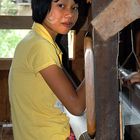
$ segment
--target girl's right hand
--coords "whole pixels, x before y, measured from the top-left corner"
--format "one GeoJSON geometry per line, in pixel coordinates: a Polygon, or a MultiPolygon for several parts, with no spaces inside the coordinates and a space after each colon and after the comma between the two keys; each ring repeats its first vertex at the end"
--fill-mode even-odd
{"type": "Polygon", "coordinates": [[[136,83],[140,83],[140,71],[136,72],[134,72],[129,75],[123,79],[124,83],[132,84],[136,83]]]}

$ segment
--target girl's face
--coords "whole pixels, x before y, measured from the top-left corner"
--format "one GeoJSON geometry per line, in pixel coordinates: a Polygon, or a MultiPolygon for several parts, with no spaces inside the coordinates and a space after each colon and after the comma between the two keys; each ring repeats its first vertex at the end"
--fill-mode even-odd
{"type": "Polygon", "coordinates": [[[65,34],[73,27],[76,22],[78,18],[78,4],[75,3],[74,0],[53,0],[52,3],[50,12],[47,14],[43,22],[43,26],[48,29],[48,30],[53,37],[55,37],[57,33],[61,34],[65,34]]]}

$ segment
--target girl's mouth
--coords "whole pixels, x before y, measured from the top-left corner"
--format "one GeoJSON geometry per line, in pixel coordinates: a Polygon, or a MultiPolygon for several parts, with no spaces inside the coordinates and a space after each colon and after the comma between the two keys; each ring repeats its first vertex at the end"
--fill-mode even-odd
{"type": "Polygon", "coordinates": [[[62,23],[64,27],[65,26],[67,28],[72,28],[73,24],[72,22],[64,22],[62,23]]]}

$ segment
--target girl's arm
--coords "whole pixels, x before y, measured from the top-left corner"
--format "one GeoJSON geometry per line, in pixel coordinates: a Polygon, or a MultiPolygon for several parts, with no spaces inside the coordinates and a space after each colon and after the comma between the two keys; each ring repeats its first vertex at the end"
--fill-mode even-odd
{"type": "Polygon", "coordinates": [[[75,90],[71,82],[67,77],[62,69],[56,65],[52,65],[48,67],[40,71],[40,72],[44,79],[47,83],[51,89],[54,93],[67,109],[71,114],[76,115],[81,115],[81,114],[85,109],[85,83],[83,79],[83,81],[77,89],[78,90],[75,90]]]}

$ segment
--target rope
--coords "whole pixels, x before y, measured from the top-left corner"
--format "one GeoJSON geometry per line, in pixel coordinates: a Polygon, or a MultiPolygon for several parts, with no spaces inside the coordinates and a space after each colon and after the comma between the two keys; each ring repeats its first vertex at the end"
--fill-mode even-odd
{"type": "Polygon", "coordinates": [[[127,57],[124,62],[121,66],[122,67],[126,66],[125,65],[128,61],[132,55],[133,55],[135,59],[138,66],[138,69],[140,69],[140,64],[137,56],[134,48],[134,42],[133,31],[131,27],[131,51],[129,55],[127,57]]]}

